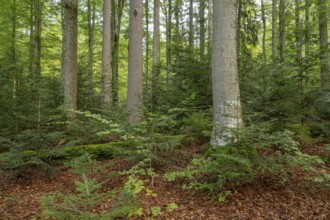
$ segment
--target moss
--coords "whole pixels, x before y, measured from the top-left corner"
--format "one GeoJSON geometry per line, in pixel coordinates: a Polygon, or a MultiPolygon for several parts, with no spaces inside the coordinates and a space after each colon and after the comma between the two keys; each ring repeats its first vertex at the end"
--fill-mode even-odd
{"type": "Polygon", "coordinates": [[[92,155],[93,159],[110,159],[117,156],[120,156],[128,154],[129,147],[127,143],[121,142],[110,142],[112,143],[101,144],[85,145],[79,146],[75,146],[63,147],[58,149],[67,155],[66,159],[82,156],[85,152],[87,152],[92,155]]]}

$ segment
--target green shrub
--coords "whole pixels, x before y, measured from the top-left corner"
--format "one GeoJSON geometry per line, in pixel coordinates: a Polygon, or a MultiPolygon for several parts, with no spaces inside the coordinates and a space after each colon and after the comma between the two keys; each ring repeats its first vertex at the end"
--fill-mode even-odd
{"type": "Polygon", "coordinates": [[[226,184],[239,184],[245,182],[254,180],[258,176],[271,174],[275,173],[286,178],[287,173],[292,167],[309,172],[318,173],[314,166],[317,163],[324,163],[321,159],[316,156],[310,156],[300,151],[298,142],[293,139],[293,133],[287,130],[280,132],[266,133],[266,129],[253,126],[241,130],[239,134],[239,141],[231,145],[214,149],[210,148],[203,157],[192,160],[192,163],[183,171],[167,173],[165,176],[168,181],[173,181],[177,178],[185,178],[189,179],[189,184],[185,187],[209,191],[213,200],[226,184]]]}

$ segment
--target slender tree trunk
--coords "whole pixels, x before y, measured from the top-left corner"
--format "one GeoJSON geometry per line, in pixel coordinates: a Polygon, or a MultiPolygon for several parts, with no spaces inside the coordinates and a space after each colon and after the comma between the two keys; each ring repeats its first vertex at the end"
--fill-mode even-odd
{"type": "Polygon", "coordinates": [[[103,0],[103,30],[102,51],[102,79],[101,94],[102,98],[101,103],[101,107],[103,111],[104,114],[108,114],[111,103],[111,98],[110,94],[111,92],[110,88],[111,82],[111,58],[110,60],[111,52],[111,0],[103,0]]]}
{"type": "Polygon", "coordinates": [[[265,1],[261,0],[261,4],[262,20],[263,31],[262,36],[262,45],[263,59],[263,63],[265,64],[267,63],[266,46],[266,22],[265,9],[264,2],[265,1]]]}
{"type": "Polygon", "coordinates": [[[180,62],[180,57],[181,45],[181,41],[180,24],[180,18],[181,4],[181,0],[175,0],[175,11],[174,9],[175,25],[174,29],[175,35],[175,62],[176,66],[179,66],[180,62]]]}
{"type": "Polygon", "coordinates": [[[299,81],[300,100],[301,114],[302,115],[301,120],[301,124],[305,123],[304,122],[304,116],[303,118],[304,112],[304,107],[303,96],[304,92],[303,81],[304,79],[302,65],[303,65],[302,60],[302,40],[303,42],[302,35],[302,30],[300,14],[301,1],[299,0],[295,0],[295,24],[296,28],[295,32],[296,44],[296,60],[298,68],[297,73],[297,74],[299,81]]]}
{"type": "Polygon", "coordinates": [[[34,9],[35,7],[35,13],[34,18],[35,24],[34,49],[34,80],[35,90],[34,99],[38,115],[37,120],[37,129],[39,133],[41,130],[41,111],[40,88],[41,68],[41,34],[42,28],[41,30],[42,9],[41,0],[35,0],[35,4],[34,9]]]}
{"type": "Polygon", "coordinates": [[[171,68],[171,57],[172,35],[172,0],[168,0],[168,11],[166,27],[166,88],[169,89],[170,76],[171,68]]]}
{"type": "Polygon", "coordinates": [[[142,118],[141,115],[142,107],[143,103],[142,99],[143,91],[143,79],[142,75],[143,71],[142,43],[143,23],[142,25],[143,13],[143,0],[130,0],[130,11],[129,18],[130,16],[129,27],[129,44],[128,67],[128,82],[127,97],[127,101],[128,123],[136,123],[140,122],[142,118]]]}
{"type": "Polygon", "coordinates": [[[204,58],[205,54],[205,0],[200,0],[199,14],[200,20],[200,59],[202,60],[204,58]]]}
{"type": "Polygon", "coordinates": [[[31,76],[31,78],[33,78],[34,66],[33,68],[34,60],[34,0],[30,0],[30,46],[30,52],[29,57],[30,55],[29,66],[29,72],[31,76]]]}
{"type": "Polygon", "coordinates": [[[208,0],[208,51],[210,55],[211,53],[212,36],[213,34],[213,0],[208,0]]]}
{"type": "Polygon", "coordinates": [[[318,0],[319,20],[319,34],[320,52],[320,56],[321,78],[321,86],[323,94],[323,102],[325,103],[329,103],[330,101],[330,73],[329,62],[328,41],[328,32],[327,25],[328,27],[327,20],[327,11],[328,7],[327,2],[326,0],[318,0]]]}
{"type": "Polygon", "coordinates": [[[194,56],[193,55],[194,47],[194,25],[193,21],[194,15],[194,11],[193,0],[190,0],[189,13],[189,47],[190,55],[194,56]]]}
{"type": "Polygon", "coordinates": [[[76,119],[77,101],[77,40],[78,24],[77,26],[78,18],[78,0],[64,0],[65,6],[64,4],[64,9],[65,31],[64,54],[63,72],[64,74],[64,104],[67,109],[66,116],[68,120],[72,120],[76,119]]]}
{"type": "Polygon", "coordinates": [[[66,13],[67,13],[65,0],[61,0],[61,17],[62,27],[61,25],[62,31],[62,42],[61,61],[61,81],[60,90],[63,95],[64,95],[65,79],[65,74],[64,65],[66,61],[66,57],[65,57],[67,53],[66,51],[67,35],[67,21],[66,17],[67,17],[66,13]]]}
{"type": "Polygon", "coordinates": [[[13,100],[15,104],[14,111],[13,109],[13,114],[15,118],[15,127],[17,133],[19,129],[19,120],[17,112],[17,100],[18,80],[17,65],[16,48],[16,17],[17,19],[16,10],[16,0],[13,0],[12,5],[12,31],[11,52],[12,72],[12,77],[13,83],[12,94],[13,100]]]}
{"type": "Polygon", "coordinates": [[[87,3],[88,23],[88,77],[89,95],[92,96],[93,96],[94,92],[94,72],[93,68],[94,58],[93,54],[94,38],[95,26],[96,8],[94,0],[88,0],[87,3]]]}
{"type": "Polygon", "coordinates": [[[238,63],[238,67],[240,64],[240,52],[241,42],[240,43],[241,36],[240,38],[241,32],[241,22],[242,10],[243,4],[242,0],[238,0],[238,12],[237,17],[238,15],[237,22],[237,47],[238,63]]]}
{"type": "Polygon", "coordinates": [[[277,57],[277,0],[272,0],[272,55],[273,65],[277,64],[276,63],[277,57]]]}
{"type": "MultiPolygon", "coordinates": [[[[302,65],[302,30],[300,18],[300,0],[295,0],[295,24],[296,28],[295,32],[296,44],[296,61],[299,67],[303,66],[302,65]]],[[[300,76],[301,72],[299,69],[299,74],[300,76]]]]}
{"type": "Polygon", "coordinates": [[[114,27],[112,36],[114,37],[113,42],[113,54],[112,61],[113,65],[112,80],[112,95],[113,103],[112,103],[115,108],[118,108],[119,95],[118,94],[119,88],[118,75],[119,71],[118,66],[119,58],[118,60],[119,54],[119,48],[120,38],[122,19],[123,11],[125,6],[126,0],[118,0],[116,9],[114,3],[112,6],[113,16],[113,20],[115,20],[113,27],[114,27]]]}
{"type": "Polygon", "coordinates": [[[235,136],[232,131],[234,129],[238,129],[242,127],[242,117],[240,99],[239,83],[238,79],[237,46],[237,0],[223,0],[221,1],[214,1],[214,30],[212,52],[212,73],[213,95],[213,132],[211,142],[212,145],[217,146],[224,146],[235,140],[235,136]]]}
{"type": "Polygon", "coordinates": [[[155,108],[159,94],[159,86],[160,66],[160,0],[154,0],[154,5],[153,26],[153,53],[152,58],[153,62],[152,65],[152,110],[155,110],[155,108]]]}
{"type": "Polygon", "coordinates": [[[310,0],[305,0],[305,51],[306,63],[307,67],[309,65],[310,49],[310,0]]]}
{"type": "Polygon", "coordinates": [[[149,35],[150,37],[149,32],[149,0],[146,0],[145,11],[146,33],[146,52],[145,69],[145,83],[146,87],[148,87],[149,81],[149,35]]]}
{"type": "Polygon", "coordinates": [[[286,43],[286,21],[285,23],[286,17],[286,5],[285,0],[280,0],[280,36],[281,40],[280,51],[280,61],[283,62],[285,61],[286,43]]]}

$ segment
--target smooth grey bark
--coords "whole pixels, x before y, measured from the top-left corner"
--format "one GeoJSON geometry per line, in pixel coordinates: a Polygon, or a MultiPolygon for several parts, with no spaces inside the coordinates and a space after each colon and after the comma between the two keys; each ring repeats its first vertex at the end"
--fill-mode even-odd
{"type": "Polygon", "coordinates": [[[193,21],[194,15],[194,9],[193,0],[190,0],[189,11],[189,50],[191,54],[190,53],[191,57],[193,55],[194,45],[194,26],[193,22],[195,21],[193,21]]]}
{"type": "Polygon", "coordinates": [[[95,26],[96,8],[94,0],[88,0],[87,3],[88,23],[88,77],[89,95],[93,95],[94,93],[94,68],[93,70],[94,58],[93,50],[94,44],[95,26]]]}
{"type": "Polygon", "coordinates": [[[200,50],[200,59],[203,59],[205,55],[205,0],[200,0],[199,14],[200,20],[200,46],[199,44],[200,50]]]}
{"type": "Polygon", "coordinates": [[[320,57],[321,79],[321,87],[323,95],[323,102],[325,103],[329,103],[330,101],[330,71],[329,62],[328,41],[328,34],[327,25],[328,27],[327,18],[328,18],[327,11],[327,1],[325,0],[318,0],[319,20],[319,35],[320,53],[320,57]]]}
{"type": "Polygon", "coordinates": [[[109,113],[111,102],[111,95],[110,97],[111,89],[111,55],[111,0],[103,0],[103,27],[102,48],[102,75],[101,96],[101,107],[103,111],[104,115],[105,114],[109,113]]]}
{"type": "Polygon", "coordinates": [[[154,5],[153,26],[153,42],[152,63],[152,108],[154,111],[154,108],[156,104],[159,93],[159,87],[160,67],[160,0],[154,0],[154,5]]]}
{"type": "Polygon", "coordinates": [[[262,21],[263,30],[262,37],[262,44],[263,60],[263,64],[266,64],[267,63],[266,46],[266,22],[265,9],[264,2],[265,1],[261,0],[261,5],[262,21]]]}
{"type": "Polygon", "coordinates": [[[280,35],[281,40],[280,49],[280,61],[283,62],[285,61],[286,49],[286,14],[286,4],[285,0],[280,0],[280,35]]]}
{"type": "Polygon", "coordinates": [[[168,0],[168,10],[166,26],[166,88],[169,89],[170,76],[171,68],[171,61],[172,57],[171,55],[172,39],[172,0],[168,0]]]}
{"type": "Polygon", "coordinates": [[[222,0],[220,1],[214,1],[214,21],[212,53],[212,74],[213,96],[213,131],[211,140],[211,144],[215,146],[224,146],[236,140],[233,130],[241,128],[243,124],[240,100],[240,96],[238,76],[237,47],[237,0],[222,0]]]}
{"type": "Polygon", "coordinates": [[[77,101],[77,40],[78,24],[77,26],[78,18],[78,0],[64,0],[64,12],[65,28],[64,32],[65,36],[64,47],[65,48],[64,53],[63,73],[64,77],[64,104],[66,108],[66,116],[68,120],[72,120],[76,119],[77,101]]]}
{"type": "Polygon", "coordinates": [[[142,21],[143,17],[143,0],[130,0],[129,25],[129,43],[128,66],[128,78],[127,99],[127,103],[128,123],[139,123],[142,119],[141,114],[143,102],[142,100],[143,90],[143,61],[142,52],[143,50],[142,45],[143,25],[142,21]]]}
{"type": "Polygon", "coordinates": [[[277,42],[278,38],[277,33],[277,0],[272,0],[272,57],[273,65],[276,64],[277,56],[277,42]]]}

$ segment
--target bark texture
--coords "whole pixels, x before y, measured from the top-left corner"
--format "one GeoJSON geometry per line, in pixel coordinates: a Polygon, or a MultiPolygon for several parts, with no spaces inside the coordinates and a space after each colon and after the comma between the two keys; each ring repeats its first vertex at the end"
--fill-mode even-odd
{"type": "Polygon", "coordinates": [[[64,28],[64,53],[63,57],[64,57],[63,61],[64,89],[64,102],[65,106],[68,110],[66,114],[67,119],[72,120],[76,119],[77,101],[77,37],[78,27],[77,23],[78,17],[78,0],[64,0],[64,20],[65,24],[64,28]]]}
{"type": "Polygon", "coordinates": [[[212,74],[213,96],[213,132],[211,142],[212,145],[217,146],[224,146],[236,140],[232,131],[241,127],[242,125],[242,117],[240,99],[239,83],[238,79],[237,46],[237,0],[223,0],[221,1],[214,1],[214,22],[212,54],[212,74]]]}
{"type": "Polygon", "coordinates": [[[104,113],[108,112],[111,104],[111,95],[110,97],[111,89],[111,57],[110,59],[111,53],[111,0],[103,0],[103,32],[102,53],[102,79],[101,94],[102,98],[101,103],[101,107],[104,112],[104,113]]]}
{"type": "Polygon", "coordinates": [[[143,16],[143,0],[130,0],[129,29],[129,39],[128,72],[128,82],[127,97],[127,101],[128,123],[136,123],[140,122],[142,118],[141,114],[143,102],[142,103],[143,87],[143,82],[142,71],[143,73],[142,40],[143,26],[142,22],[143,16]]]}

